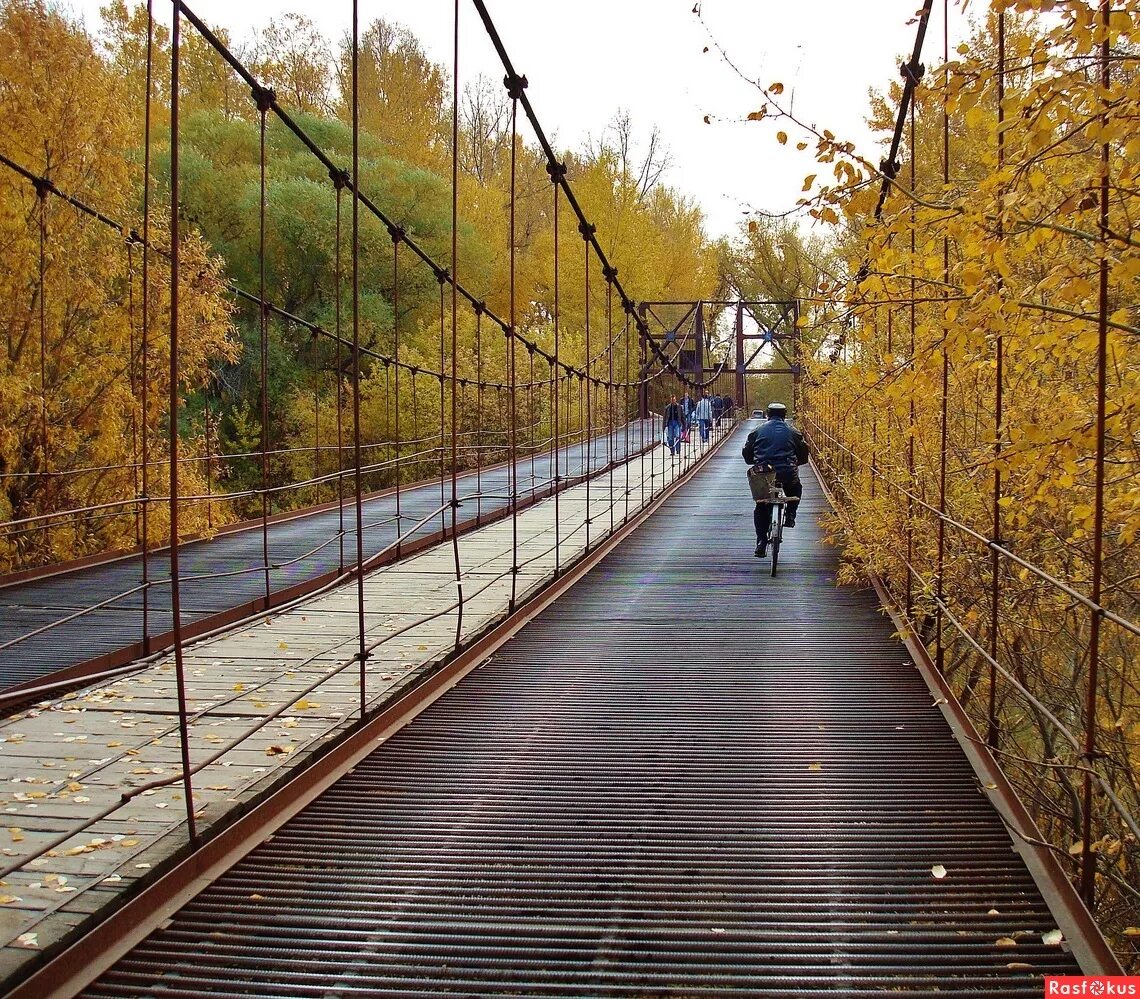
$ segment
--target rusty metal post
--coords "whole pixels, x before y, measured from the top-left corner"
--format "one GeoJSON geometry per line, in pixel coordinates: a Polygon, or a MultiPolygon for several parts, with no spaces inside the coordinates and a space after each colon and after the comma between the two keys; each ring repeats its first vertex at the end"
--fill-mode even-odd
{"type": "Polygon", "coordinates": [[[630,331],[629,312],[625,310],[623,342],[624,350],[623,422],[624,426],[625,506],[623,524],[627,522],[629,517],[630,483],[630,428],[632,420],[630,401],[630,382],[631,378],[630,357],[630,331]]]}
{"type": "Polygon", "coordinates": [[[578,226],[584,240],[584,343],[585,357],[584,362],[585,378],[583,384],[584,391],[585,435],[584,445],[585,475],[585,550],[590,551],[591,519],[591,484],[593,468],[592,464],[593,412],[591,400],[592,393],[590,377],[591,359],[590,314],[590,240],[595,228],[583,222],[578,226]]]}
{"type": "Polygon", "coordinates": [[[476,318],[475,342],[477,425],[480,429],[480,435],[476,441],[476,525],[481,524],[482,487],[481,476],[484,453],[482,430],[483,425],[484,387],[482,368],[481,330],[482,320],[485,310],[485,304],[481,300],[474,306],[476,318]]]}
{"type": "Polygon", "coordinates": [[[694,322],[694,373],[696,378],[703,379],[704,373],[704,344],[706,339],[704,317],[704,304],[701,300],[696,303],[694,322]]]}
{"type": "Polygon", "coordinates": [[[151,585],[149,571],[149,515],[151,502],[149,494],[149,352],[150,310],[150,179],[151,157],[151,111],[153,79],[153,0],[147,0],[147,15],[146,89],[144,116],[143,212],[142,304],[141,355],[141,470],[141,518],[142,650],[144,655],[151,653],[149,622],[149,593],[151,585]]]}
{"type": "MultiPolygon", "coordinates": [[[[945,599],[944,573],[945,569],[945,535],[947,507],[946,479],[947,475],[949,367],[949,328],[945,321],[944,309],[940,406],[939,507],[937,531],[935,665],[941,675],[945,669],[944,617],[943,606],[945,599]]],[[[948,104],[949,72],[948,19],[949,0],[943,0],[944,60],[942,111],[942,178],[944,191],[949,189],[950,136],[948,104]]],[[[950,278],[949,237],[944,234],[942,250],[943,260],[942,280],[948,290],[950,278]]]]}
{"type": "MultiPolygon", "coordinates": [[[[1097,756],[1097,713],[1103,571],[1104,502],[1106,447],[1106,411],[1108,354],[1109,196],[1110,145],[1106,140],[1101,146],[1099,201],[1098,345],[1097,350],[1097,446],[1095,464],[1093,550],[1091,600],[1095,606],[1090,615],[1089,666],[1086,691],[1084,760],[1086,768],[1091,767],[1097,756]]],[[[1082,813],[1081,895],[1090,911],[1094,911],[1096,900],[1096,855],[1092,849],[1092,775],[1086,770],[1083,778],[1082,813]]],[[[1100,0],[1100,10],[1104,36],[1100,48],[1102,100],[1106,108],[1101,117],[1102,128],[1107,135],[1110,55],[1109,42],[1110,0],[1100,0]]]]}
{"type": "Polygon", "coordinates": [[[648,348],[647,343],[647,327],[645,319],[647,307],[643,302],[638,309],[638,315],[640,320],[637,324],[639,341],[640,366],[639,385],[639,416],[643,421],[649,418],[648,348]]]}
{"type": "Polygon", "coordinates": [[[792,346],[793,350],[793,380],[792,403],[793,414],[798,418],[802,391],[802,374],[801,370],[803,361],[802,340],[800,324],[800,303],[798,299],[792,302],[793,336],[792,346]]]}
{"type": "Polygon", "coordinates": [[[614,412],[614,375],[613,308],[613,280],[616,272],[611,270],[606,273],[607,289],[606,309],[607,325],[607,338],[608,380],[606,384],[607,428],[607,462],[609,481],[610,534],[614,534],[615,522],[613,486],[614,488],[614,445],[615,441],[614,412]]]}
{"type": "Polygon", "coordinates": [[[180,405],[179,389],[180,221],[179,133],[180,37],[180,3],[175,0],[171,41],[171,93],[170,102],[171,156],[170,268],[169,398],[169,555],[172,626],[183,790],[189,839],[196,846],[197,838],[189,746],[188,715],[180,611],[179,534],[178,508],[179,494],[179,447],[178,416],[180,405]]]}
{"type": "Polygon", "coordinates": [[[260,182],[259,205],[259,337],[261,449],[261,522],[265,608],[270,606],[271,591],[268,531],[269,501],[269,393],[268,378],[269,350],[268,346],[269,314],[266,292],[266,256],[265,225],[267,194],[266,157],[266,117],[271,105],[271,95],[262,89],[255,89],[254,96],[259,112],[259,171],[260,182]]]}
{"type": "Polygon", "coordinates": [[[206,476],[207,498],[207,520],[208,528],[212,529],[213,525],[212,508],[212,486],[213,482],[212,467],[212,455],[210,409],[208,390],[204,390],[203,396],[204,404],[205,437],[206,451],[206,476]]]}
{"type": "MultiPolygon", "coordinates": [[[[335,242],[335,321],[336,343],[336,387],[337,456],[338,542],[339,551],[338,569],[343,575],[345,563],[344,540],[344,473],[343,406],[342,305],[341,301],[342,273],[341,245],[342,241],[342,212],[341,195],[344,185],[344,175],[338,171],[333,180],[336,198],[335,242]]],[[[398,404],[398,391],[397,387],[397,408],[398,404]]]]}
{"type": "Polygon", "coordinates": [[[394,424],[393,431],[395,451],[394,473],[395,489],[396,557],[400,558],[402,543],[401,477],[402,479],[401,454],[402,447],[400,433],[400,386],[399,333],[399,251],[403,236],[403,231],[395,228],[392,233],[393,249],[393,372],[394,424]]]}
{"type": "MultiPolygon", "coordinates": [[[[905,595],[905,615],[908,625],[913,631],[915,627],[913,601],[914,579],[914,502],[912,497],[915,487],[915,450],[914,437],[916,426],[915,397],[913,391],[909,396],[909,414],[910,424],[907,435],[907,461],[908,479],[906,543],[907,547],[907,565],[905,595]]],[[[910,333],[909,350],[910,362],[914,363],[917,317],[916,309],[917,285],[915,270],[917,210],[916,204],[912,199],[909,213],[910,229],[909,237],[910,253],[908,268],[910,277],[909,329],[910,333]]],[[[912,81],[913,91],[909,113],[909,127],[910,149],[909,178],[911,191],[916,193],[917,159],[916,130],[915,125],[918,82],[918,68],[912,63],[907,65],[906,70],[912,81]]],[[[853,460],[848,466],[854,472],[853,460]]]]}
{"type": "Polygon", "coordinates": [[[360,318],[359,297],[360,293],[359,156],[359,0],[353,0],[352,21],[352,196],[352,314],[353,326],[352,351],[355,513],[356,525],[356,574],[359,676],[359,707],[361,718],[365,715],[367,702],[366,683],[367,657],[364,584],[361,435],[360,400],[360,318]]]}
{"type": "Polygon", "coordinates": [[[511,596],[509,602],[509,610],[512,614],[516,608],[518,568],[518,540],[517,523],[518,501],[517,436],[516,309],[516,194],[517,172],[517,108],[525,83],[523,78],[513,79],[509,76],[505,80],[511,101],[511,133],[509,235],[509,327],[507,337],[507,347],[509,355],[510,405],[510,505],[512,524],[511,596]]]}
{"type": "Polygon", "coordinates": [[[734,330],[736,353],[736,368],[735,391],[737,399],[737,403],[743,411],[747,411],[745,367],[744,330],[743,318],[744,312],[743,302],[738,300],[736,304],[736,313],[734,330]]]}
{"type": "MultiPolygon", "coordinates": [[[[1000,329],[996,337],[995,356],[994,469],[992,503],[992,545],[990,551],[990,564],[991,574],[989,647],[988,652],[990,657],[987,726],[987,745],[992,749],[998,746],[999,728],[996,713],[996,693],[997,673],[995,665],[998,655],[1000,600],[1000,560],[997,548],[1001,543],[1001,490],[1002,480],[1000,462],[1002,456],[1004,352],[1003,336],[1000,329]]],[[[1005,12],[1003,7],[998,17],[997,128],[997,165],[999,173],[1004,169],[1005,12]]],[[[1003,190],[999,190],[998,201],[997,235],[1000,241],[1004,233],[1004,219],[1003,190]]],[[[1003,288],[1000,273],[997,279],[999,296],[1003,288]]]]}
{"type": "Polygon", "coordinates": [[[554,491],[555,544],[554,548],[555,560],[554,575],[557,580],[560,573],[560,507],[559,503],[560,487],[560,453],[561,449],[560,426],[559,372],[560,356],[560,285],[558,259],[559,229],[560,174],[555,164],[548,164],[548,171],[552,179],[553,194],[554,278],[553,287],[554,381],[553,434],[554,439],[552,476],[554,491]]]}
{"type": "MultiPolygon", "coordinates": [[[[452,126],[451,283],[451,340],[450,344],[451,362],[451,447],[450,462],[451,484],[451,532],[458,601],[455,646],[457,652],[461,644],[464,601],[459,545],[457,531],[457,517],[459,504],[457,483],[458,469],[457,435],[458,431],[457,408],[458,375],[457,362],[457,302],[459,275],[457,234],[458,226],[458,182],[460,13],[459,0],[454,1],[454,58],[452,126]]],[[[441,367],[441,384],[444,376],[441,367]]]]}
{"type": "Polygon", "coordinates": [[[437,272],[440,294],[440,344],[438,381],[439,385],[439,435],[438,444],[440,495],[440,511],[441,537],[446,540],[447,536],[447,504],[445,484],[447,473],[445,438],[445,404],[446,329],[445,283],[450,279],[447,271],[441,269],[437,272]]]}

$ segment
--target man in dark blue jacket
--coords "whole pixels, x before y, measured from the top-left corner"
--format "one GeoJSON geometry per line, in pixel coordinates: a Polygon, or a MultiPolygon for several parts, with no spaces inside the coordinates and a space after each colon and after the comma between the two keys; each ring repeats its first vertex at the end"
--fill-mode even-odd
{"type": "MultiPolygon", "coordinates": [[[[799,498],[802,496],[802,486],[798,474],[798,465],[806,463],[809,451],[800,432],[786,421],[786,406],[774,401],[767,407],[767,421],[750,433],[742,450],[742,456],[749,465],[774,469],[778,481],[791,501],[785,507],[785,527],[794,527],[799,498]]],[[[760,558],[766,556],[767,538],[772,515],[772,503],[757,503],[754,512],[754,523],[757,539],[755,555],[760,558]]]]}

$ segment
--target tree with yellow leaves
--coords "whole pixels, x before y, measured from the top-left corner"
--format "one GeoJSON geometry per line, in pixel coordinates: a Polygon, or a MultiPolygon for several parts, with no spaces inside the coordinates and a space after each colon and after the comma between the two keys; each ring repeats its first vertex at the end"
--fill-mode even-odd
{"type": "MultiPolygon", "coordinates": [[[[9,522],[0,541],[0,567],[27,566],[137,543],[139,527],[137,496],[142,486],[137,464],[145,434],[153,466],[149,473],[151,495],[161,495],[168,382],[169,268],[163,266],[168,227],[157,217],[151,221],[149,316],[142,316],[142,247],[126,238],[137,221],[138,173],[120,152],[132,144],[118,81],[106,68],[86,34],[36,0],[12,0],[0,10],[0,146],[7,158],[46,183],[34,184],[9,169],[0,172],[0,243],[6,250],[6,266],[0,274],[0,325],[5,345],[0,374],[0,517],[9,522]],[[129,227],[118,231],[67,202],[55,192],[64,192],[129,227]],[[146,372],[142,370],[143,325],[149,330],[146,372]],[[147,411],[141,407],[141,379],[148,379],[147,411]],[[53,516],[67,510],[84,511],[77,516],[53,516]]],[[[193,236],[185,247],[185,331],[181,368],[188,388],[203,385],[213,360],[235,356],[219,264],[193,236]]],[[[167,520],[161,504],[153,504],[152,541],[164,538],[167,520]]],[[[190,533],[206,528],[205,511],[188,509],[184,523],[190,533]]],[[[186,474],[191,489],[205,480],[200,466],[191,464],[186,474]]]]}

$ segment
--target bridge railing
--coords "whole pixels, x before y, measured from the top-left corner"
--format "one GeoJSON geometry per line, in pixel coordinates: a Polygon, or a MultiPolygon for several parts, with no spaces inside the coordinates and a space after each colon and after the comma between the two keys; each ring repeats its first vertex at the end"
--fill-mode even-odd
{"type": "Polygon", "coordinates": [[[915,55],[903,68],[906,81],[892,149],[903,161],[884,161],[878,208],[859,215],[865,237],[853,279],[814,305],[830,316],[819,329],[805,394],[806,429],[839,511],[835,526],[848,545],[852,581],[870,569],[910,633],[921,642],[975,725],[973,736],[994,755],[1125,964],[1135,966],[1134,944],[1140,913],[1140,617],[1135,483],[1140,480],[1140,452],[1136,448],[1135,241],[1130,236],[1136,193],[1119,180],[1133,169],[1113,133],[1131,119],[1118,65],[1135,42],[1134,22],[1101,4],[1090,20],[1073,8],[1037,38],[1034,51],[1050,71],[1006,57],[1006,44],[1026,46],[1027,25],[1008,26],[1005,5],[996,5],[984,33],[928,77],[918,61],[930,3],[922,9],[915,55]],[[1041,145],[1078,166],[1080,192],[1042,170],[1041,145]],[[1080,121],[1052,122],[1047,143],[1038,128],[1045,107],[1080,108],[1080,121]],[[975,146],[958,154],[963,134],[986,147],[980,168],[975,146]],[[955,113],[968,92],[969,116],[955,113]]]}
{"type": "MultiPolygon", "coordinates": [[[[327,489],[344,520],[296,560],[333,545],[344,546],[336,571],[321,586],[355,582],[355,629],[336,671],[359,674],[359,716],[369,713],[374,607],[365,606],[365,575],[431,525],[452,550],[456,600],[434,616],[454,614],[459,645],[466,599],[487,582],[460,559],[460,474],[475,471],[475,505],[504,502],[511,533],[509,606],[516,606],[519,574],[532,560],[553,554],[557,576],[565,560],[589,551],[688,465],[661,445],[661,414],[641,411],[650,389],[657,400],[704,388],[724,391],[725,361],[707,377],[692,377],[649,332],[574,193],[567,167],[553,150],[483,4],[474,4],[504,65],[511,112],[510,224],[502,239],[511,287],[495,312],[459,249],[458,141],[452,134],[451,259],[433,258],[408,225],[382,209],[360,167],[357,73],[361,42],[354,24],[351,48],[351,164],[326,150],[187,4],[174,0],[170,46],[168,171],[158,168],[154,115],[165,89],[156,85],[154,22],[149,20],[142,130],[141,213],[104,211],[0,152],[6,179],[34,196],[24,241],[39,262],[33,282],[38,302],[54,302],[52,259],[82,232],[123,266],[121,301],[106,303],[127,326],[126,343],[95,343],[103,351],[121,350],[121,372],[108,371],[109,387],[134,401],[129,430],[131,460],[97,461],[66,452],[49,419],[52,387],[43,363],[27,395],[42,418],[27,434],[28,468],[1,471],[24,476],[28,488],[0,532],[5,541],[80,529],[94,546],[101,518],[119,517],[120,532],[139,549],[142,579],[126,596],[143,598],[144,616],[154,587],[163,588],[170,624],[167,642],[177,687],[175,716],[187,833],[197,841],[193,777],[206,763],[191,745],[184,652],[187,638],[183,601],[185,544],[227,518],[255,512],[263,548],[255,564],[198,576],[200,581],[239,572],[264,575],[264,607],[273,603],[269,521],[289,496],[309,503],[327,489]],[[188,224],[182,197],[182,54],[188,35],[246,87],[256,112],[260,167],[255,288],[228,279],[188,224]],[[334,279],[327,291],[336,315],[324,324],[292,313],[266,267],[266,203],[272,184],[266,131],[271,120],[318,169],[333,226],[334,279]],[[258,386],[257,411],[244,414],[235,454],[219,453],[217,427],[217,374],[187,347],[187,334],[203,321],[201,293],[230,320],[242,309],[256,335],[251,370],[258,386]],[[516,221],[520,108],[529,124],[548,173],[554,285],[541,317],[520,321],[516,221]],[[270,403],[274,333],[283,331],[293,367],[308,365],[312,438],[303,447],[287,446],[270,403]],[[360,268],[372,244],[361,238],[365,231],[389,240],[391,316],[383,338],[365,342],[360,268]],[[373,556],[363,551],[368,491],[384,486],[396,492],[395,539],[373,556]],[[519,550],[518,517],[545,492],[552,496],[554,535],[545,553],[519,550]],[[425,323],[438,326],[438,353],[424,361],[424,324],[413,331],[399,305],[410,286],[438,283],[438,304],[429,300],[425,323]],[[119,495],[89,503],[61,490],[64,483],[117,475],[119,495]],[[409,479],[432,481],[431,510],[413,520],[398,504],[409,479]],[[582,519],[564,532],[558,503],[571,486],[585,494],[582,519]],[[568,324],[563,300],[569,286],[585,305],[581,316],[568,324]],[[620,485],[623,457],[640,455],[638,482],[620,485]],[[482,480],[496,461],[508,470],[505,490],[482,480]],[[159,578],[150,567],[158,553],[170,568],[159,578]],[[383,432],[366,439],[364,411],[383,432]],[[70,205],[65,227],[54,208],[70,205]],[[541,470],[525,471],[533,457],[541,470]]],[[[59,333],[54,310],[39,309],[40,357],[46,358],[59,333]]],[[[458,131],[458,41],[454,71],[453,133],[458,131]]],[[[224,336],[214,345],[232,364],[237,350],[224,336]]],[[[712,432],[713,443],[732,426],[728,420],[712,432]]],[[[53,561],[49,550],[28,561],[53,561]]]]}

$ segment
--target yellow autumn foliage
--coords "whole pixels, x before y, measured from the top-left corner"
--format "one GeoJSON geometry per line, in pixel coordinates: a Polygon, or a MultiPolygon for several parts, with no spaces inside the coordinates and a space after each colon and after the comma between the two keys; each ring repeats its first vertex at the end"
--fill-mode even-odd
{"type": "MultiPolygon", "coordinates": [[[[142,248],[125,238],[137,221],[138,170],[121,153],[130,146],[120,89],[88,39],[57,14],[30,0],[13,0],[0,12],[0,148],[7,158],[127,227],[119,232],[49,192],[41,198],[32,183],[10,170],[0,170],[0,244],[6,264],[0,273],[0,331],[5,348],[0,360],[0,488],[0,571],[135,544],[140,528],[137,503],[122,501],[139,493],[136,469],[145,433],[149,444],[151,496],[165,493],[169,373],[169,230],[160,214],[151,223],[147,412],[141,408],[142,248]],[[83,510],[79,517],[56,518],[50,515],[69,508],[83,510]]],[[[190,389],[203,383],[211,360],[236,356],[219,264],[193,235],[184,244],[182,376],[190,389]]],[[[148,530],[156,542],[167,535],[166,513],[154,503],[148,530]]],[[[188,507],[183,529],[194,534],[206,529],[205,511],[188,507]]],[[[186,465],[184,490],[197,491],[205,482],[199,464],[186,465]]]]}
{"type": "MultiPolygon", "coordinates": [[[[869,568],[884,581],[944,670],[983,736],[991,732],[998,756],[1044,833],[1063,851],[1082,834],[1086,732],[1094,734],[1093,839],[1115,845],[1097,852],[1098,913],[1109,930],[1136,923],[1136,816],[1140,816],[1140,457],[1140,191],[1135,133],[1140,114],[1140,2],[1116,2],[1107,30],[1095,6],[1026,3],[994,3],[985,24],[948,64],[932,66],[918,90],[914,137],[906,128],[897,172],[880,219],[873,217],[879,191],[869,164],[821,141],[818,159],[837,160],[835,185],[818,190],[815,204],[842,208],[850,279],[822,295],[823,347],[814,360],[807,394],[812,439],[841,501],[851,580],[869,568]],[[999,73],[996,39],[998,11],[1013,6],[1005,15],[1005,73],[999,73]],[[949,180],[943,181],[943,110],[949,115],[949,180]],[[1102,611],[1095,640],[1089,603],[1097,590],[1102,611]],[[1101,44],[1110,47],[1108,87],[1101,85],[1101,44]],[[1104,383],[1103,437],[1097,424],[1101,377],[1104,383]],[[1107,225],[1100,223],[1103,176],[1107,225]],[[999,126],[998,82],[1005,86],[999,126]]],[[[879,126],[890,130],[899,89],[872,108],[879,126]]]]}

